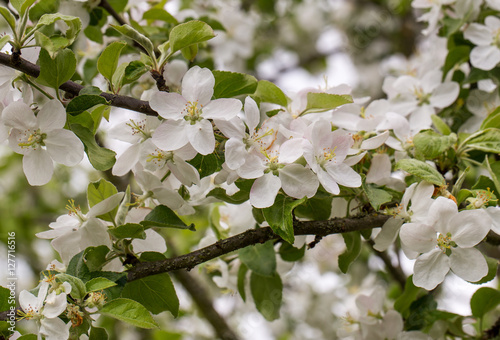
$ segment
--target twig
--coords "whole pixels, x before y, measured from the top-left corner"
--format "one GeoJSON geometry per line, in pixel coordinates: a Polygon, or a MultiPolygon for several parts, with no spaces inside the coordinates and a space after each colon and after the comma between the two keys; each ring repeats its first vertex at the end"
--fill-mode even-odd
{"type": "MultiPolygon", "coordinates": [[[[99,94],[107,100],[109,105],[131,110],[153,116],[158,116],[157,112],[150,107],[149,102],[126,96],[104,93],[99,94]]],[[[18,62],[13,63],[11,59],[11,55],[0,52],[0,64],[4,65],[22,72],[31,77],[38,77],[40,73],[40,67],[20,57],[18,62]]],[[[75,96],[78,96],[80,91],[85,87],[72,81],[67,81],[59,87],[62,90],[75,96]]]]}
{"type": "MultiPolygon", "coordinates": [[[[128,271],[128,281],[136,280],[148,276],[181,269],[187,269],[189,270],[197,265],[233,251],[252,245],[279,238],[269,226],[264,228],[253,229],[217,242],[211,245],[187,254],[163,260],[151,262],[144,262],[135,266],[128,271]]],[[[295,235],[315,235],[324,236],[328,235],[381,227],[390,216],[378,214],[372,214],[349,218],[338,218],[325,221],[294,221],[294,227],[295,235]]]]}
{"type": "Polygon", "coordinates": [[[406,282],[406,276],[402,270],[400,266],[394,266],[387,252],[380,252],[374,249],[374,241],[370,239],[367,242],[370,247],[375,255],[381,259],[384,263],[386,268],[389,273],[398,283],[403,290],[404,290],[406,282]]]}

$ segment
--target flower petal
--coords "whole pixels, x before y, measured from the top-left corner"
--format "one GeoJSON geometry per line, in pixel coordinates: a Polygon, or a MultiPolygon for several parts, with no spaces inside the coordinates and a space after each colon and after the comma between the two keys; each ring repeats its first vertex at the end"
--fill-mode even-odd
{"type": "Polygon", "coordinates": [[[197,101],[202,105],[205,105],[209,103],[213,95],[213,90],[215,83],[215,79],[212,73],[209,69],[205,68],[201,68],[198,66],[194,66],[186,72],[182,81],[182,94],[184,98],[188,101],[193,103],[197,101]]]}
{"type": "Polygon", "coordinates": [[[494,68],[500,61],[500,51],[497,47],[493,46],[477,46],[471,51],[470,58],[471,64],[475,67],[484,70],[490,70],[494,68]]]}
{"type": "Polygon", "coordinates": [[[426,253],[432,250],[436,247],[437,241],[437,233],[433,227],[425,224],[419,223],[406,223],[402,225],[400,232],[400,238],[402,243],[410,249],[420,253],[426,253]]]}
{"type": "Polygon", "coordinates": [[[189,141],[186,130],[187,123],[183,120],[173,121],[174,120],[169,120],[162,123],[154,132],[152,137],[153,143],[161,149],[168,151],[176,150],[186,145],[189,141]]]}
{"type": "Polygon", "coordinates": [[[381,230],[374,240],[375,244],[374,245],[374,249],[380,252],[387,250],[391,244],[393,244],[397,237],[401,226],[403,225],[404,219],[394,216],[393,218],[389,218],[384,224],[381,230]]]}
{"type": "Polygon", "coordinates": [[[193,125],[186,125],[186,132],[190,143],[194,149],[203,155],[207,155],[213,152],[215,147],[215,139],[212,124],[207,120],[202,120],[193,125]]]}
{"type": "Polygon", "coordinates": [[[482,253],[478,250],[474,248],[453,248],[450,257],[450,262],[451,270],[458,276],[467,281],[474,282],[478,281],[488,274],[488,266],[486,261],[482,253]]]}
{"type": "Polygon", "coordinates": [[[417,258],[414,267],[413,283],[417,286],[429,290],[433,289],[443,281],[450,268],[450,261],[449,257],[442,253],[441,249],[433,249],[431,252],[424,254],[417,258]]]}
{"type": "Polygon", "coordinates": [[[257,179],[252,186],[250,193],[250,203],[256,208],[266,208],[272,206],[275,200],[276,196],[278,192],[281,187],[281,182],[279,178],[271,173],[268,173],[263,176],[257,179]]]}
{"type": "Polygon", "coordinates": [[[289,164],[279,171],[279,178],[281,181],[281,185],[285,193],[290,196],[299,199],[305,196],[309,198],[315,195],[319,185],[319,181],[312,171],[299,164],[289,164]]]}
{"type": "Polygon", "coordinates": [[[156,111],[160,116],[166,119],[171,119],[176,120],[183,119],[184,115],[184,111],[188,103],[184,97],[177,93],[173,93],[157,92],[152,97],[150,101],[150,105],[152,109],[156,111]]]}
{"type": "Polygon", "coordinates": [[[52,177],[53,173],[53,162],[49,155],[45,150],[41,149],[37,149],[30,152],[23,156],[23,170],[30,185],[34,186],[38,186],[43,185],[49,182],[52,177]]]}
{"type": "Polygon", "coordinates": [[[47,148],[48,153],[55,162],[70,166],[74,166],[79,163],[80,163],[84,155],[84,146],[80,139],[71,131],[64,129],[57,129],[47,133],[47,137],[44,141],[47,148]]]}
{"type": "Polygon", "coordinates": [[[242,105],[240,101],[236,99],[228,98],[220,98],[222,99],[211,100],[202,110],[202,116],[207,119],[229,120],[235,117],[242,109],[242,105]]]}
{"type": "Polygon", "coordinates": [[[482,209],[476,210],[465,210],[458,213],[450,220],[448,229],[452,236],[452,240],[456,242],[459,247],[466,248],[473,247],[484,239],[491,228],[492,223],[488,214],[482,209]]]}
{"type": "Polygon", "coordinates": [[[37,117],[39,126],[42,132],[50,131],[56,129],[62,129],[66,122],[66,112],[64,107],[59,101],[54,99],[45,104],[38,114],[37,117]]]}

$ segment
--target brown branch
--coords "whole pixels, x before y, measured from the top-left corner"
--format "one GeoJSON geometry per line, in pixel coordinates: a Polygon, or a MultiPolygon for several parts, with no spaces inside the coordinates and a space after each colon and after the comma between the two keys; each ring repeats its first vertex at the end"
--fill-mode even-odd
{"type": "MultiPolygon", "coordinates": [[[[217,242],[211,245],[187,254],[163,260],[151,262],[144,262],[135,266],[128,271],[128,282],[149,276],[181,269],[191,269],[197,265],[231,252],[252,245],[279,238],[269,226],[264,228],[253,229],[217,242]]],[[[295,235],[315,235],[324,236],[328,235],[381,227],[390,216],[373,213],[372,214],[349,218],[338,218],[325,221],[294,221],[294,227],[295,235]]]]}
{"type": "MultiPolygon", "coordinates": [[[[107,100],[109,105],[126,109],[146,114],[146,115],[157,116],[157,112],[150,107],[149,102],[126,96],[112,94],[103,92],[99,95],[107,100]]],[[[0,52],[0,64],[1,64],[22,72],[31,77],[38,77],[40,73],[40,67],[20,57],[15,63],[12,60],[12,56],[8,54],[0,52]]],[[[80,91],[85,87],[72,81],[67,81],[58,88],[74,96],[78,96],[80,91]]]]}
{"type": "Polygon", "coordinates": [[[374,247],[375,242],[371,239],[367,241],[367,242],[374,254],[381,259],[384,263],[387,271],[398,283],[403,290],[404,290],[406,282],[407,277],[406,276],[399,265],[398,266],[394,266],[389,255],[386,251],[382,252],[377,251],[374,247]]]}
{"type": "Polygon", "coordinates": [[[101,7],[107,11],[120,25],[124,25],[127,24],[123,18],[116,12],[108,2],[107,0],[101,0],[98,6],[101,7]]]}

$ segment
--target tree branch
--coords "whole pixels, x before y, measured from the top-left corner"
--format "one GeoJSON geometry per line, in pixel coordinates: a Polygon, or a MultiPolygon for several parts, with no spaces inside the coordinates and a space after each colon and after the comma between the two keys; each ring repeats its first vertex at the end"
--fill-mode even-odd
{"type": "MultiPolygon", "coordinates": [[[[103,92],[100,95],[108,101],[109,105],[126,109],[146,114],[146,115],[157,116],[157,112],[150,107],[149,102],[126,96],[112,94],[103,92]]],[[[0,52],[0,64],[1,64],[22,72],[31,77],[38,77],[40,73],[40,67],[22,58],[17,59],[14,63],[11,55],[0,52]]],[[[72,81],[67,81],[58,88],[74,96],[78,96],[80,91],[85,87],[72,81]]]]}
{"type": "MultiPolygon", "coordinates": [[[[128,282],[149,276],[181,269],[191,269],[197,265],[233,251],[252,245],[279,238],[269,226],[264,228],[253,229],[217,242],[211,245],[187,254],[159,261],[139,263],[128,271],[128,282]]],[[[381,227],[390,216],[373,213],[375,214],[365,215],[349,218],[337,218],[325,221],[294,221],[294,229],[295,235],[315,235],[324,236],[332,234],[343,233],[381,227]]]]}

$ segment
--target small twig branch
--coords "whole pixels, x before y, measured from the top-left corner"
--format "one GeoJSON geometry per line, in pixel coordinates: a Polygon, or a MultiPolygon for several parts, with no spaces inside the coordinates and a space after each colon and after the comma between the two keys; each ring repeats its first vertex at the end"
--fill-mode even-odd
{"type": "Polygon", "coordinates": [[[381,259],[384,263],[388,273],[395,279],[403,290],[404,290],[406,282],[407,277],[406,276],[399,265],[398,266],[394,266],[388,253],[386,252],[381,252],[377,251],[374,247],[375,242],[371,239],[367,241],[367,242],[374,254],[381,259]]]}
{"type": "MultiPolygon", "coordinates": [[[[253,229],[217,242],[211,245],[187,254],[163,260],[151,262],[144,262],[135,266],[128,271],[128,282],[149,276],[181,269],[191,269],[195,266],[220,256],[248,246],[279,238],[269,226],[264,228],[253,229]]],[[[328,235],[381,227],[390,216],[373,213],[372,214],[349,218],[337,218],[325,221],[294,221],[294,227],[295,235],[315,235],[324,236],[328,235]]]]}
{"type": "MultiPolygon", "coordinates": [[[[157,116],[157,112],[150,107],[149,102],[126,96],[104,93],[99,94],[108,101],[109,105],[126,109],[146,114],[146,115],[157,116]]],[[[40,73],[40,67],[20,57],[14,64],[12,61],[12,56],[8,54],[0,52],[0,64],[22,72],[31,77],[38,77],[40,73]]],[[[67,81],[58,88],[74,96],[78,96],[80,91],[85,87],[72,81],[67,81]]]]}
{"type": "Polygon", "coordinates": [[[117,22],[121,25],[127,24],[125,20],[116,12],[108,2],[107,0],[101,0],[99,4],[99,7],[101,7],[107,11],[117,22]]]}

